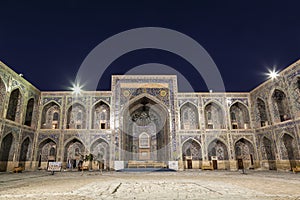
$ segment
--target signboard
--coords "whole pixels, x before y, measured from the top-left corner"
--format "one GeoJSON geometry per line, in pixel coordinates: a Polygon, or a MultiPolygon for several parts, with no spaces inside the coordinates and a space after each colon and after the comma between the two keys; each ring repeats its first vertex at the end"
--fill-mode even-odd
{"type": "Polygon", "coordinates": [[[62,163],[60,162],[49,162],[48,165],[48,169],[46,170],[54,172],[57,171],[55,172],[60,171],[61,171],[62,163]]]}
{"type": "Polygon", "coordinates": [[[116,171],[124,169],[124,161],[114,161],[114,168],[116,171]]]}
{"type": "Polygon", "coordinates": [[[186,156],[186,160],[192,160],[192,156],[186,156]]]}
{"type": "Polygon", "coordinates": [[[169,168],[170,169],[172,169],[177,171],[178,169],[178,161],[170,161],[168,162],[169,168]]]}

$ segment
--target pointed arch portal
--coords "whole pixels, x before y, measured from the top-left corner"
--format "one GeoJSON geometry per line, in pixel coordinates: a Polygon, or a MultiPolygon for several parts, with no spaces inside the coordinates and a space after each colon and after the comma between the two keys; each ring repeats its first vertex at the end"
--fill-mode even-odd
{"type": "Polygon", "coordinates": [[[79,140],[76,138],[73,139],[66,143],[65,148],[64,156],[64,160],[67,164],[67,167],[70,168],[77,168],[78,166],[79,161],[83,159],[83,157],[85,154],[85,147],[83,143],[79,140]]]}
{"type": "Polygon", "coordinates": [[[181,129],[198,129],[199,127],[198,111],[196,106],[193,104],[189,102],[186,102],[180,109],[181,127],[181,129]]]}
{"type": "Polygon", "coordinates": [[[47,138],[39,144],[38,149],[37,158],[36,158],[38,162],[38,166],[39,168],[48,166],[47,165],[47,162],[51,160],[51,161],[55,161],[56,159],[56,148],[57,150],[56,144],[57,143],[52,140],[53,139],[47,138]]]}
{"type": "Polygon", "coordinates": [[[185,141],[183,145],[182,146],[182,155],[184,161],[186,157],[190,157],[193,160],[202,160],[202,152],[200,144],[193,139],[188,139],[190,140],[185,141]]]}
{"type": "Polygon", "coordinates": [[[138,160],[143,161],[147,160],[160,161],[168,161],[170,152],[169,149],[169,125],[168,114],[166,110],[162,105],[158,104],[153,100],[148,97],[144,96],[129,104],[127,108],[123,111],[123,120],[122,139],[121,146],[123,151],[122,154],[122,159],[126,161],[133,160],[138,160]],[[140,144],[140,142],[148,142],[148,145],[140,144]]]}
{"type": "Polygon", "coordinates": [[[254,160],[255,156],[254,148],[251,142],[250,143],[247,139],[241,138],[235,144],[235,150],[236,158],[237,160],[242,159],[244,167],[247,168],[252,168],[254,164],[254,160]]]}
{"type": "Polygon", "coordinates": [[[219,139],[215,139],[209,144],[208,149],[208,159],[211,160],[213,155],[214,156],[217,157],[218,160],[228,160],[229,157],[228,156],[227,146],[220,140],[219,139]]]}
{"type": "Polygon", "coordinates": [[[101,138],[98,138],[91,146],[91,153],[92,153],[94,157],[94,161],[98,163],[99,170],[100,169],[105,169],[109,168],[109,162],[110,154],[109,145],[106,141],[101,138]]]}
{"type": "Polygon", "coordinates": [[[5,171],[7,170],[8,162],[13,160],[12,149],[14,138],[12,134],[13,133],[8,133],[3,139],[1,144],[0,155],[0,171],[5,171]]]}

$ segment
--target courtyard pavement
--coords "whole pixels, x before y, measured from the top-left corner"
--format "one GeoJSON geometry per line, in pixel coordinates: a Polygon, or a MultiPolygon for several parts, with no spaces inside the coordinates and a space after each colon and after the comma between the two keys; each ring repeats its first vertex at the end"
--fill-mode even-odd
{"type": "Polygon", "coordinates": [[[27,200],[36,199],[66,199],[70,200],[87,199],[91,199],[95,200],[102,199],[206,199],[213,200],[220,199],[239,200],[243,199],[280,200],[300,200],[300,173],[296,174],[289,172],[265,171],[246,171],[246,175],[239,171],[198,171],[168,172],[102,172],[83,172],[57,172],[53,175],[47,171],[29,172],[25,172],[17,174],[9,173],[0,173],[0,200],[23,199],[27,200]]]}

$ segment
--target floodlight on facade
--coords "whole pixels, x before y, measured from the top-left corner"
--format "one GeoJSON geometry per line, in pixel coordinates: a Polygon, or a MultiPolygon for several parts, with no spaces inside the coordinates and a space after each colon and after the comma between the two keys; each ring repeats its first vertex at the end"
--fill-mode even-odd
{"type": "Polygon", "coordinates": [[[269,73],[267,73],[268,77],[272,79],[272,80],[277,78],[279,75],[278,70],[277,72],[274,68],[273,70],[269,70],[268,69],[269,73]]]}
{"type": "Polygon", "coordinates": [[[73,85],[72,89],[73,93],[77,94],[76,95],[80,94],[82,90],[82,86],[77,85],[73,85]]]}

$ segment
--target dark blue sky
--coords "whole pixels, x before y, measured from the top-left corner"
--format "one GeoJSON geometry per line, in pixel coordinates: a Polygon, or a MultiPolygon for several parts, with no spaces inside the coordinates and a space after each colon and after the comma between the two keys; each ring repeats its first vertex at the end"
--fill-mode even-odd
{"type": "MultiPolygon", "coordinates": [[[[124,1],[48,1],[24,1],[0,0],[0,59],[18,73],[23,73],[25,78],[41,90],[66,90],[71,84],[83,60],[94,47],[107,38],[122,31],[135,28],[152,26],[169,28],[183,33],[193,38],[207,50],[220,70],[227,91],[250,91],[267,78],[262,74],[275,65],[278,69],[282,69],[300,58],[300,4],[296,1],[200,1],[124,1]]],[[[159,50],[139,50],[124,55],[111,64],[101,80],[99,90],[110,90],[110,74],[123,74],[132,67],[146,63],[153,62],[161,63],[176,68],[189,80],[196,91],[207,91],[201,77],[190,70],[192,68],[188,62],[178,56],[171,53],[159,50]]]]}

